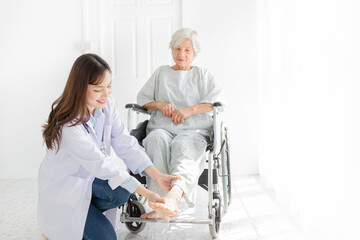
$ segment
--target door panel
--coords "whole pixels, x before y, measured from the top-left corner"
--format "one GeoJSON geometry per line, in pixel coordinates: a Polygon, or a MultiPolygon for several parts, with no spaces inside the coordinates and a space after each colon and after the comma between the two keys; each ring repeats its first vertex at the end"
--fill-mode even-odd
{"type": "Polygon", "coordinates": [[[121,79],[133,79],[137,78],[137,69],[136,64],[137,60],[136,41],[136,18],[130,18],[126,19],[114,19],[114,46],[113,50],[114,58],[113,71],[113,75],[121,79]]]}
{"type": "Polygon", "coordinates": [[[168,48],[172,33],[181,27],[181,0],[84,0],[84,45],[92,48],[84,51],[97,53],[106,60],[110,65],[112,70],[113,86],[113,95],[116,100],[122,119],[126,122],[126,113],[124,108],[125,104],[136,101],[136,95],[155,69],[162,65],[173,64],[170,50],[168,48]]]}

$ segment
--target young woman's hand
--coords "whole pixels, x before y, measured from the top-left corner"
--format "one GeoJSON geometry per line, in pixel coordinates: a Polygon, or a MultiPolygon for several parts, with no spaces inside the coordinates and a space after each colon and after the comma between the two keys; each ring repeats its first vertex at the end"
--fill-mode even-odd
{"type": "Polygon", "coordinates": [[[172,180],[178,179],[178,176],[164,174],[162,173],[156,168],[154,166],[150,166],[144,170],[147,175],[156,182],[159,186],[159,187],[168,192],[171,190],[171,184],[172,180]]]}
{"type": "Polygon", "coordinates": [[[149,193],[147,197],[146,197],[150,202],[157,203],[165,203],[165,199],[160,197],[158,194],[153,192],[149,191],[149,193]]]}
{"type": "Polygon", "coordinates": [[[178,176],[163,174],[164,173],[159,173],[155,180],[159,187],[168,192],[171,190],[171,184],[172,180],[175,180],[179,178],[178,176]]]}
{"type": "Polygon", "coordinates": [[[161,198],[158,194],[151,191],[147,189],[142,185],[141,185],[134,191],[137,193],[145,197],[146,198],[151,202],[156,203],[165,203],[165,199],[161,198]]]}

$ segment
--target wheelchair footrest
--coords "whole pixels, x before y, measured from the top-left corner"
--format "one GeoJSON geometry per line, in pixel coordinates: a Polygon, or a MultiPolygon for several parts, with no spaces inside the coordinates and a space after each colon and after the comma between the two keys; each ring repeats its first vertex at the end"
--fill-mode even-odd
{"type": "MultiPolygon", "coordinates": [[[[145,219],[134,217],[129,217],[121,216],[121,217],[120,221],[124,223],[125,222],[149,222],[166,223],[163,219],[145,219]]],[[[212,220],[208,219],[202,219],[204,220],[198,219],[193,219],[189,220],[185,219],[173,219],[175,220],[170,220],[169,223],[181,223],[200,224],[211,224],[212,222],[212,220]]]]}
{"type": "MultiPolygon", "coordinates": [[[[208,169],[204,169],[204,170],[199,178],[198,183],[198,185],[207,191],[208,191],[208,169]]],[[[218,170],[217,169],[213,169],[213,184],[217,184],[218,182],[218,173],[217,175],[218,170]]]]}

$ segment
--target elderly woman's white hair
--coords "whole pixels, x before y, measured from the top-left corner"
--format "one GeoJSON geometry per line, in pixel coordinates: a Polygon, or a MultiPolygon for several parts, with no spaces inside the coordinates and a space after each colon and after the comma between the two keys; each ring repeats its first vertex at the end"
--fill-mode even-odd
{"type": "Polygon", "coordinates": [[[197,33],[195,30],[188,28],[184,28],[177,30],[172,36],[172,38],[169,45],[169,48],[172,50],[179,45],[186,39],[188,39],[192,41],[192,43],[194,51],[194,57],[198,55],[199,54],[201,49],[200,44],[199,38],[197,33]]]}

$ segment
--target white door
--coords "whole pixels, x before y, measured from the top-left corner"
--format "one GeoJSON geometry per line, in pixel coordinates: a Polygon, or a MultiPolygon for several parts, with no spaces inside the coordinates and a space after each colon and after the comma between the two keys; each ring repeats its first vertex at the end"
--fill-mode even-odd
{"type": "Polygon", "coordinates": [[[148,79],[154,70],[158,67],[165,64],[172,64],[171,52],[168,47],[172,33],[181,27],[181,0],[84,0],[83,4],[84,12],[84,43],[89,48],[87,52],[92,52],[98,54],[106,60],[110,65],[112,70],[113,84],[113,96],[115,97],[122,119],[126,122],[126,113],[124,107],[126,103],[135,103],[137,93],[148,79]]]}

